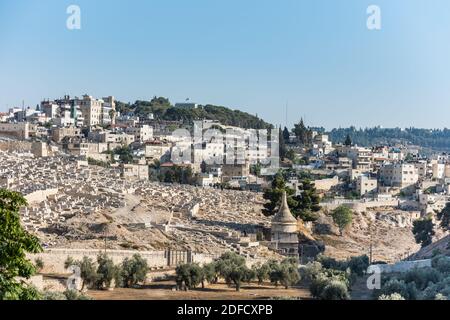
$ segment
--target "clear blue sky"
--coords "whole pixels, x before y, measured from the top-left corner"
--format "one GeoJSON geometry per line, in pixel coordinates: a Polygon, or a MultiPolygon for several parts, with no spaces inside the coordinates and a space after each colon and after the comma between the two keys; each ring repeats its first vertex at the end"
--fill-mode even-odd
{"type": "Polygon", "coordinates": [[[79,0],[0,0],[0,111],[12,106],[19,106],[24,98],[26,105],[36,105],[43,98],[56,98],[65,94],[80,95],[87,93],[96,96],[114,95],[121,100],[149,99],[155,95],[168,97],[172,102],[183,101],[188,97],[197,102],[225,105],[255,114],[274,124],[285,124],[285,106],[288,101],[288,121],[290,126],[303,115],[308,125],[324,126],[328,128],[353,125],[360,127],[379,125],[386,127],[450,127],[450,1],[446,0],[276,0],[149,0],[145,1],[79,0]],[[382,31],[369,31],[366,27],[366,7],[371,4],[380,5],[382,15],[382,31]],[[75,3],[81,7],[82,30],[71,31],[66,28],[66,7],[75,3]]]}

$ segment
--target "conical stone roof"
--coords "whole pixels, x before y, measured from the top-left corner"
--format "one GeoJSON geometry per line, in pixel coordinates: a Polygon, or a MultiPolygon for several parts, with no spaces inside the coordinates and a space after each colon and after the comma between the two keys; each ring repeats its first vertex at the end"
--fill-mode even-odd
{"type": "Polygon", "coordinates": [[[276,214],[272,220],[273,223],[297,223],[297,221],[290,211],[287,201],[287,196],[286,191],[283,191],[281,203],[278,213],[276,214]]]}

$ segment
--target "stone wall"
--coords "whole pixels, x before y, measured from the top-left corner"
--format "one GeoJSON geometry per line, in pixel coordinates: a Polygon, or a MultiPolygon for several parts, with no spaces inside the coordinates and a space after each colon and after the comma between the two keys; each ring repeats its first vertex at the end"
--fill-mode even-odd
{"type": "MultiPolygon", "coordinates": [[[[203,253],[196,253],[188,251],[173,251],[169,250],[163,251],[143,251],[121,250],[107,250],[106,253],[113,260],[115,264],[119,264],[126,258],[130,258],[137,253],[147,260],[149,267],[153,269],[158,268],[174,267],[179,264],[184,263],[195,262],[201,264],[209,263],[220,256],[203,253]]],[[[69,256],[76,260],[79,260],[86,256],[96,261],[98,255],[104,252],[103,250],[89,249],[47,249],[41,253],[28,255],[28,258],[34,261],[39,258],[43,260],[44,266],[43,273],[65,274],[69,272],[64,267],[64,263],[69,256]]]]}
{"type": "Polygon", "coordinates": [[[318,191],[328,191],[333,187],[338,185],[339,184],[339,180],[338,176],[335,176],[335,177],[327,179],[315,180],[314,183],[315,186],[318,191]]]}
{"type": "Polygon", "coordinates": [[[336,199],[328,202],[323,202],[319,205],[329,210],[333,210],[338,207],[342,205],[348,206],[350,208],[355,211],[362,212],[370,208],[385,207],[399,207],[399,200],[395,199],[387,200],[354,200],[340,199],[336,199]]]}
{"type": "Polygon", "coordinates": [[[374,268],[379,268],[379,270],[383,273],[403,273],[407,272],[416,268],[420,268],[431,267],[431,259],[427,259],[425,260],[407,261],[403,261],[393,264],[386,264],[372,265],[369,267],[369,271],[372,270],[377,270],[374,268]]]}
{"type": "Polygon", "coordinates": [[[28,203],[39,202],[45,201],[47,198],[47,197],[58,194],[58,188],[52,188],[44,190],[39,190],[26,195],[25,197],[28,203]]]}
{"type": "Polygon", "coordinates": [[[31,142],[23,141],[0,141],[0,150],[2,151],[11,152],[26,153],[31,152],[31,142]]]}

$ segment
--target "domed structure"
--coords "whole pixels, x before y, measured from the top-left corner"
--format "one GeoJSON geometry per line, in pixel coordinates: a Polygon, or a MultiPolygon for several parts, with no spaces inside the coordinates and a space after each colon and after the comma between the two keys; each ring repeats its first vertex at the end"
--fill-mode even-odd
{"type": "Polygon", "coordinates": [[[298,232],[297,220],[291,213],[287,203],[287,196],[286,192],[283,192],[282,198],[279,210],[272,220],[271,233],[271,239],[272,245],[276,251],[277,251],[281,254],[298,257],[298,245],[299,247],[298,232]]]}

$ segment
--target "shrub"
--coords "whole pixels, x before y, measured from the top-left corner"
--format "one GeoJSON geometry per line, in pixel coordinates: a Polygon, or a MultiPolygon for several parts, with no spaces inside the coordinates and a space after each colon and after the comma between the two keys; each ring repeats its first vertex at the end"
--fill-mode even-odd
{"type": "Polygon", "coordinates": [[[352,256],[348,262],[348,267],[350,268],[351,272],[359,276],[363,276],[368,268],[370,264],[369,258],[366,254],[361,256],[353,257],[352,256]]]}
{"type": "Polygon", "coordinates": [[[44,263],[42,259],[41,258],[37,258],[35,261],[35,265],[36,269],[40,272],[44,267],[44,263]]]}
{"type": "Polygon", "coordinates": [[[437,256],[432,259],[432,267],[436,269],[440,272],[444,274],[449,274],[450,272],[450,257],[442,256],[437,256]]]}
{"type": "Polygon", "coordinates": [[[436,295],[434,300],[448,300],[447,297],[440,293],[436,295]]]}
{"type": "Polygon", "coordinates": [[[319,255],[317,259],[317,261],[321,264],[323,268],[328,269],[342,270],[342,271],[347,269],[348,266],[346,262],[342,261],[339,261],[333,258],[321,255],[319,255]]]}
{"type": "Polygon", "coordinates": [[[324,289],[329,282],[329,278],[324,274],[322,273],[313,278],[309,287],[310,292],[313,298],[320,298],[324,289]]]}
{"type": "Polygon", "coordinates": [[[320,299],[325,300],[346,300],[350,299],[350,296],[348,292],[348,289],[345,283],[341,281],[337,280],[328,280],[320,295],[320,299]]]}
{"type": "Polygon", "coordinates": [[[377,299],[380,300],[405,300],[405,298],[404,298],[398,293],[392,293],[394,294],[386,295],[382,295],[377,299]]]}
{"type": "Polygon", "coordinates": [[[322,267],[328,269],[333,269],[343,271],[350,269],[352,273],[357,274],[355,275],[361,276],[365,273],[370,264],[369,261],[369,257],[366,255],[352,257],[346,261],[339,261],[333,258],[320,255],[317,260],[317,261],[321,263],[322,267]]]}
{"type": "Polygon", "coordinates": [[[414,283],[412,283],[406,284],[405,281],[396,279],[395,278],[386,282],[382,287],[379,293],[379,296],[384,295],[390,295],[394,293],[398,293],[399,294],[407,300],[416,300],[417,298],[417,291],[414,283]]]}
{"type": "Polygon", "coordinates": [[[66,298],[66,300],[92,300],[92,298],[85,295],[79,293],[78,291],[74,290],[67,290],[63,293],[66,298]]]}
{"type": "Polygon", "coordinates": [[[323,300],[345,300],[349,299],[348,286],[348,282],[342,280],[341,276],[334,274],[334,275],[323,272],[317,275],[312,281],[309,288],[312,296],[315,298],[323,300]]]}
{"type": "Polygon", "coordinates": [[[42,300],[67,300],[67,296],[62,293],[58,292],[44,291],[42,294],[42,300]]]}
{"type": "Polygon", "coordinates": [[[311,281],[317,277],[323,271],[322,264],[319,262],[315,261],[313,262],[309,262],[307,265],[300,269],[302,273],[302,278],[307,279],[305,280],[311,281]]]}
{"type": "Polygon", "coordinates": [[[400,278],[406,282],[404,283],[414,283],[418,290],[423,290],[431,283],[436,283],[442,280],[442,276],[438,270],[431,268],[423,268],[419,269],[417,268],[407,272],[400,278]]]}
{"type": "Polygon", "coordinates": [[[203,283],[204,279],[204,273],[202,268],[198,264],[192,263],[187,264],[183,264],[176,267],[176,280],[178,288],[181,289],[184,282],[185,289],[191,289],[197,287],[201,283],[203,283]]]}
{"type": "Polygon", "coordinates": [[[291,286],[299,282],[301,278],[298,269],[298,260],[286,259],[280,263],[280,283],[285,286],[286,289],[291,286]]]}
{"type": "Polygon", "coordinates": [[[433,284],[431,284],[422,292],[421,299],[426,300],[434,300],[438,294],[446,297],[449,298],[450,296],[450,277],[447,277],[440,282],[433,284]]]}

